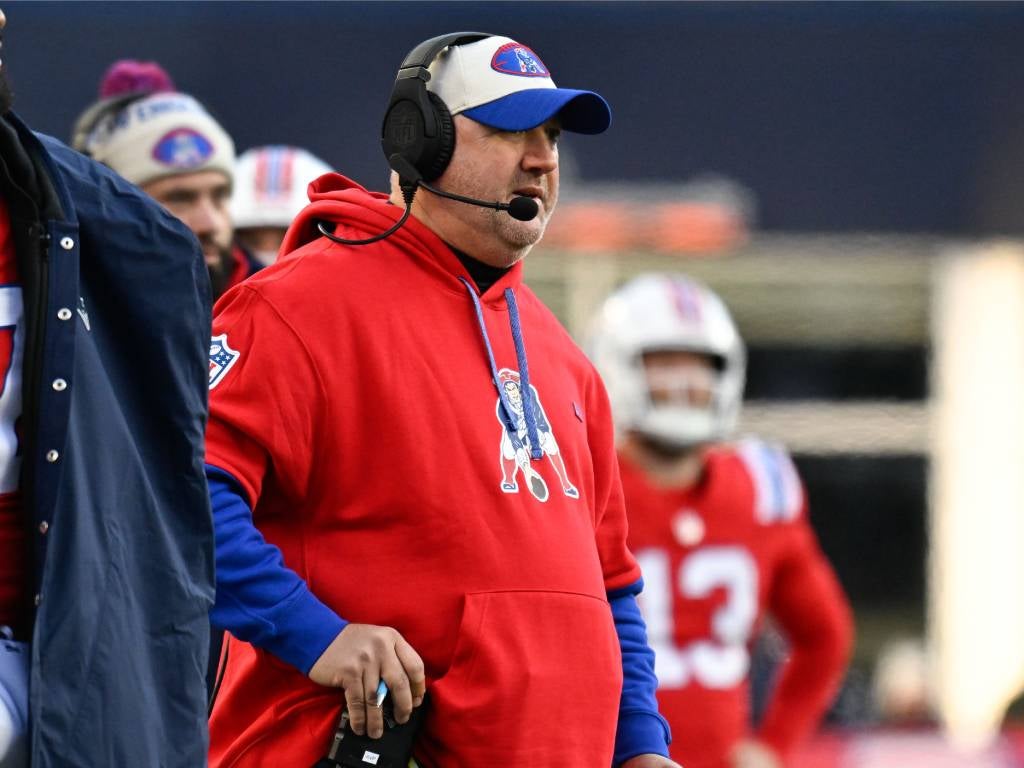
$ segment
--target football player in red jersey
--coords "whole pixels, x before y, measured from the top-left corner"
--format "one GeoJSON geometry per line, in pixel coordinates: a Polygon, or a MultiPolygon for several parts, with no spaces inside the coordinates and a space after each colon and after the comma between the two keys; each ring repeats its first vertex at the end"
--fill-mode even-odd
{"type": "Polygon", "coordinates": [[[745,373],[745,349],[730,314],[718,296],[702,285],[677,275],[646,275],[636,278],[610,296],[598,312],[588,349],[608,388],[618,433],[620,463],[630,525],[629,544],[641,565],[645,587],[639,599],[656,657],[659,707],[673,729],[672,758],[690,768],[780,768],[795,745],[815,728],[838,688],[848,657],[853,635],[850,608],[808,522],[805,493],[795,467],[783,448],[753,439],[727,443],[740,409],[745,373]],[[791,648],[758,729],[750,727],[750,647],[768,614],[783,632],[791,648]]]}

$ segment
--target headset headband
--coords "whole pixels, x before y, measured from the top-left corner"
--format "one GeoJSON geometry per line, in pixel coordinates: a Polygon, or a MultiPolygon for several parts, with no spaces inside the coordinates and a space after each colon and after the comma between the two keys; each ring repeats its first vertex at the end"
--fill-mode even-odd
{"type": "Polygon", "coordinates": [[[425,83],[429,78],[429,71],[424,78],[420,73],[408,73],[403,75],[403,71],[414,67],[426,70],[440,52],[446,47],[466,44],[494,36],[488,33],[476,32],[460,32],[446,34],[429,39],[417,45],[405,58],[399,70],[398,77],[421,76],[425,83]]]}

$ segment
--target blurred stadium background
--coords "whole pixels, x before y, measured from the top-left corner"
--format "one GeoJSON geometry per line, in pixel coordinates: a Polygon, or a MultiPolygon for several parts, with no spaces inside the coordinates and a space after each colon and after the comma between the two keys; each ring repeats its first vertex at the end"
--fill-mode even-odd
{"type": "MultiPolygon", "coordinates": [[[[418,41],[447,30],[480,29],[518,37],[539,52],[560,83],[597,88],[612,102],[616,121],[606,137],[564,140],[563,205],[541,250],[528,260],[528,279],[577,335],[604,294],[631,274],[648,269],[680,269],[709,283],[731,305],[751,352],[743,429],[781,440],[793,450],[810,492],[813,522],[855,606],[859,641],[849,676],[824,733],[798,759],[799,768],[1024,765],[1024,744],[1012,704],[1024,683],[1024,521],[1024,244],[1024,4],[973,3],[668,3],[624,2],[78,3],[5,2],[8,23],[2,54],[16,92],[16,107],[35,128],[66,138],[76,114],[92,100],[104,69],[117,57],[155,59],[217,115],[242,149],[275,141],[305,146],[366,186],[382,188],[386,169],[377,144],[379,121],[399,59],[418,41]]],[[[763,656],[780,653],[769,639],[763,656]]]]}

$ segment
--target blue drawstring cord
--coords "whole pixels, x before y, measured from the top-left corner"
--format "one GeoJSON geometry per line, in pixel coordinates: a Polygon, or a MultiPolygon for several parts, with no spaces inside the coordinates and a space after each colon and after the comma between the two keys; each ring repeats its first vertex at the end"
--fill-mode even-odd
{"type": "Polygon", "coordinates": [[[510,323],[519,371],[521,389],[524,414],[531,445],[531,455],[534,460],[539,460],[544,456],[540,444],[536,416],[533,405],[534,400],[529,380],[529,374],[525,346],[522,334],[518,309],[514,291],[510,288],[506,288],[504,294],[510,317],[510,323]]]}
{"type": "MultiPolygon", "coordinates": [[[[511,288],[507,288],[504,294],[510,317],[510,322],[519,370],[521,399],[531,448],[531,456],[535,461],[543,457],[534,407],[534,401],[530,387],[528,369],[518,310],[514,294],[511,288]]],[[[481,303],[475,287],[465,277],[458,277],[465,287],[472,300],[487,355],[493,382],[497,390],[503,413],[503,421],[509,433],[513,435],[518,431],[513,409],[504,388],[501,383],[486,327],[481,303]]]]}

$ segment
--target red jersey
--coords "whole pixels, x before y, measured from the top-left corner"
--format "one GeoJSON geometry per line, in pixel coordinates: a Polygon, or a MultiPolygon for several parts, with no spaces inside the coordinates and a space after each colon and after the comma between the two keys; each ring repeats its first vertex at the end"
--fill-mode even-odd
{"type": "Polygon", "coordinates": [[[22,407],[22,362],[24,346],[24,332],[22,290],[18,280],[17,262],[7,206],[0,199],[0,624],[12,627],[18,636],[25,636],[29,616],[28,599],[29,592],[28,531],[19,490],[20,456],[16,426],[22,407]]]}
{"type": "Polygon", "coordinates": [[[644,574],[644,590],[639,599],[656,659],[659,708],[673,729],[672,758],[689,768],[728,768],[731,748],[749,733],[749,693],[750,645],[765,615],[770,613],[788,638],[791,650],[758,734],[753,734],[784,756],[813,729],[839,686],[853,634],[848,604],[807,520],[805,495],[794,465],[783,450],[753,440],[707,451],[703,476],[696,486],[684,490],[656,487],[629,458],[619,457],[630,525],[629,541],[644,574]]]}
{"type": "MultiPolygon", "coordinates": [[[[346,620],[395,627],[424,659],[430,703],[415,757],[423,768],[511,765],[535,768],[590,768],[611,763],[621,690],[622,661],[606,592],[636,583],[641,573],[625,546],[626,523],[615,457],[609,405],[597,373],[549,311],[522,282],[519,263],[480,297],[481,317],[512,413],[508,424],[495,416],[498,396],[473,301],[461,279],[469,276],[452,250],[413,217],[393,237],[362,248],[342,247],[315,233],[316,219],[338,222],[342,237],[365,237],[390,227],[402,210],[336,175],[315,181],[312,203],[295,222],[282,249],[288,255],[229,292],[217,304],[213,330],[220,354],[212,362],[207,461],[236,477],[253,507],[254,522],[318,598],[346,620]],[[515,294],[529,361],[529,390],[519,380],[507,289],[515,294]],[[540,459],[527,457],[519,417],[529,399],[536,417],[540,459]]],[[[343,700],[340,690],[320,687],[265,651],[232,639],[222,688],[210,722],[212,768],[255,768],[311,764],[326,753],[343,700]]]]}

